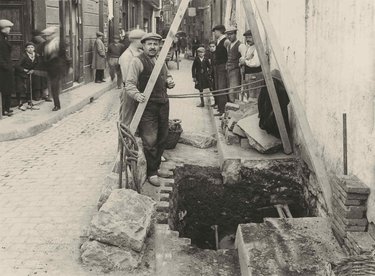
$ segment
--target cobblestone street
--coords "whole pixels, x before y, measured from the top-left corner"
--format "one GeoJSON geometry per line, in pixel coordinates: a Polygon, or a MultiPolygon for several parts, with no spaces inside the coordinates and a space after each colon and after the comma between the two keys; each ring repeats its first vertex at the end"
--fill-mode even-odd
{"type": "Polygon", "coordinates": [[[0,275],[87,275],[78,263],[79,253],[80,237],[84,233],[95,210],[97,201],[104,178],[110,169],[114,158],[117,145],[115,124],[119,106],[118,99],[119,90],[112,90],[107,92],[100,98],[78,112],[65,118],[49,129],[38,135],[26,139],[4,142],[0,143],[0,275]]]}

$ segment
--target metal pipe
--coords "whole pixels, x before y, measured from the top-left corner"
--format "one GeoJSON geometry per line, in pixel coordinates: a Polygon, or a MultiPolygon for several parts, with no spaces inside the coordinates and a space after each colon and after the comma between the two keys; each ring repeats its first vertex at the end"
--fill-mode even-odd
{"type": "Polygon", "coordinates": [[[347,175],[348,173],[348,167],[347,144],[347,114],[345,113],[343,113],[343,165],[344,175],[347,175]]]}

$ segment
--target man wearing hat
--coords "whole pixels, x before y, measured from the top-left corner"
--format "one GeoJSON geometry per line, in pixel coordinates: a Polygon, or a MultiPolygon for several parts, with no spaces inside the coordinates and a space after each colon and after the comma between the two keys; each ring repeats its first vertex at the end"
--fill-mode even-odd
{"type": "MultiPolygon", "coordinates": [[[[171,89],[175,85],[173,80],[164,63],[161,71],[155,84],[146,107],[140,121],[138,128],[139,134],[143,142],[144,150],[147,163],[147,176],[150,184],[156,186],[160,186],[158,178],[158,172],[161,162],[161,158],[165,148],[166,140],[168,136],[169,122],[169,102],[167,94],[167,88],[171,89]]],[[[140,55],[132,59],[129,69],[125,85],[125,90],[127,94],[137,102],[145,102],[145,96],[143,93],[145,89],[155,65],[157,56],[162,38],[160,35],[153,33],[146,33],[141,40],[144,52],[140,55]]]]}
{"type": "MultiPolygon", "coordinates": [[[[133,58],[140,55],[143,51],[143,46],[141,42],[142,37],[146,34],[143,30],[139,29],[134,29],[129,34],[130,45],[120,57],[119,59],[119,63],[122,75],[122,82],[125,83],[130,63],[133,58]]],[[[131,97],[127,94],[124,88],[120,96],[121,103],[120,104],[120,121],[126,125],[130,125],[132,119],[135,112],[137,106],[137,102],[131,97]]]]}
{"type": "Polygon", "coordinates": [[[121,71],[119,63],[119,58],[121,55],[125,50],[125,46],[121,43],[119,41],[119,36],[115,36],[113,42],[109,44],[107,53],[108,59],[109,68],[109,72],[111,79],[111,81],[113,81],[115,77],[116,74],[117,76],[117,88],[120,89],[122,88],[122,81],[123,83],[121,71]]]}
{"type": "Polygon", "coordinates": [[[229,98],[230,102],[234,103],[239,97],[238,93],[233,92],[240,92],[240,88],[233,89],[232,87],[241,86],[241,72],[239,62],[241,57],[245,57],[246,46],[237,39],[237,28],[232,26],[226,30],[226,34],[230,43],[227,44],[228,60],[226,66],[228,76],[229,88],[229,98]]]}
{"type": "Polygon", "coordinates": [[[104,70],[106,67],[106,59],[105,46],[102,40],[104,36],[104,34],[103,33],[98,31],[96,34],[97,38],[94,43],[93,52],[92,68],[95,70],[95,83],[98,83],[105,82],[104,77],[104,70]]]}
{"type": "Polygon", "coordinates": [[[0,22],[0,90],[2,98],[2,115],[7,116],[11,116],[13,111],[10,109],[11,103],[11,95],[14,89],[14,69],[12,65],[11,56],[12,46],[8,40],[8,36],[13,25],[13,23],[5,19],[1,19],[0,22]]]}
{"type": "MultiPolygon", "coordinates": [[[[213,65],[215,89],[224,89],[228,88],[227,74],[226,69],[226,64],[228,57],[226,46],[228,42],[226,38],[225,32],[226,28],[222,25],[216,25],[212,30],[217,43],[216,48],[214,55],[215,64],[213,65]]],[[[220,116],[224,113],[225,109],[225,105],[227,102],[227,95],[214,96],[215,98],[215,102],[218,106],[218,113],[214,114],[216,116],[220,116]]]]}
{"type": "MultiPolygon", "coordinates": [[[[262,85],[257,81],[263,79],[262,71],[259,59],[257,52],[255,48],[254,42],[251,30],[247,30],[243,35],[245,37],[247,49],[246,48],[245,56],[240,58],[240,65],[244,67],[245,83],[250,83],[256,81],[255,84],[248,86],[250,88],[262,85]]],[[[261,87],[257,89],[247,90],[247,97],[251,96],[257,98],[260,92],[261,87]]]]}
{"type": "Polygon", "coordinates": [[[204,89],[212,87],[211,86],[211,78],[210,80],[211,72],[211,65],[209,61],[205,56],[205,51],[206,51],[204,47],[199,47],[197,50],[197,56],[194,60],[192,67],[192,77],[195,83],[195,89],[198,89],[200,93],[200,97],[201,103],[196,107],[204,107],[204,100],[203,95],[202,93],[204,89]]]}

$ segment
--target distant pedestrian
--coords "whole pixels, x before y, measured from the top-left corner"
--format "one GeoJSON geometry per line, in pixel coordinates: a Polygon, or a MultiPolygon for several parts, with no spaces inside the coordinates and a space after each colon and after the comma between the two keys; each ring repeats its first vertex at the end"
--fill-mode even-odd
{"type": "Polygon", "coordinates": [[[197,37],[195,37],[192,42],[192,53],[193,57],[196,57],[197,55],[197,50],[200,46],[200,42],[197,37]]]}
{"type": "Polygon", "coordinates": [[[108,57],[109,71],[112,82],[114,79],[116,75],[117,77],[117,88],[120,89],[122,88],[122,83],[123,83],[121,71],[119,63],[119,58],[121,55],[125,50],[125,46],[119,42],[119,38],[120,37],[116,36],[114,38],[114,42],[110,43],[108,47],[107,55],[108,57]]]}
{"type": "MultiPolygon", "coordinates": [[[[215,41],[210,41],[209,44],[209,48],[207,52],[206,50],[206,57],[209,61],[211,66],[211,90],[216,90],[215,80],[214,67],[216,63],[215,59],[216,43],[215,41]]],[[[213,92],[214,102],[210,107],[217,108],[218,103],[217,96],[213,92]]]]}
{"type": "MultiPolygon", "coordinates": [[[[141,42],[142,37],[146,34],[143,30],[138,29],[132,30],[129,34],[129,38],[131,43],[124,53],[120,56],[119,60],[120,68],[122,73],[123,83],[125,84],[130,64],[133,58],[140,55],[143,51],[143,46],[141,42]]],[[[120,96],[121,103],[120,104],[120,121],[126,125],[130,125],[132,119],[134,114],[137,107],[137,102],[131,97],[126,93],[126,88],[124,88],[120,96]]]]}
{"type": "Polygon", "coordinates": [[[2,115],[6,116],[10,116],[13,114],[13,110],[10,109],[11,105],[11,95],[14,90],[14,68],[12,64],[11,57],[12,46],[8,40],[8,36],[10,32],[11,28],[14,24],[10,21],[5,19],[1,19],[0,22],[0,90],[2,98],[2,115]]]}
{"type": "Polygon", "coordinates": [[[239,88],[234,88],[232,87],[240,86],[242,82],[242,78],[241,71],[239,63],[240,63],[240,57],[244,58],[246,53],[247,47],[237,39],[237,28],[232,26],[226,30],[226,34],[230,43],[227,44],[227,48],[228,58],[226,67],[228,76],[229,92],[229,98],[230,102],[234,103],[236,99],[239,99],[239,93],[241,89],[239,88]]]}
{"type": "MultiPolygon", "coordinates": [[[[164,64],[154,86],[138,127],[139,134],[142,140],[147,164],[147,176],[150,184],[156,186],[161,186],[158,177],[162,154],[163,154],[168,135],[169,123],[169,100],[167,96],[167,88],[171,89],[175,86],[174,82],[165,65],[164,64]]],[[[143,45],[144,51],[141,55],[132,59],[126,81],[125,88],[126,93],[136,101],[141,103],[145,101],[144,91],[154,68],[156,61],[156,57],[159,51],[159,44],[162,38],[159,34],[149,33],[143,37],[141,41],[143,45]]]]}
{"type": "Polygon", "coordinates": [[[31,42],[27,42],[25,45],[25,51],[21,55],[16,67],[16,92],[18,104],[18,108],[24,112],[27,108],[39,109],[39,107],[33,105],[32,99],[39,99],[43,88],[42,83],[41,77],[33,73],[36,68],[39,62],[39,55],[35,51],[35,45],[31,42]]]}
{"type": "Polygon", "coordinates": [[[200,99],[201,103],[196,107],[204,107],[204,103],[203,90],[207,88],[211,88],[211,84],[210,86],[211,80],[211,65],[209,61],[205,56],[205,48],[200,46],[197,50],[197,55],[198,55],[194,60],[192,67],[192,76],[193,80],[195,83],[195,89],[199,90],[200,94],[200,99]]]}
{"type": "Polygon", "coordinates": [[[67,75],[71,65],[71,59],[67,56],[66,47],[64,41],[60,41],[59,28],[52,26],[47,28],[42,32],[46,41],[43,44],[43,54],[40,68],[44,69],[47,73],[48,81],[49,85],[49,89],[53,99],[54,105],[53,111],[57,111],[61,109],[59,94],[61,93],[62,89],[62,80],[65,75],[67,75]]]}
{"type": "Polygon", "coordinates": [[[98,31],[96,34],[97,37],[94,43],[93,50],[92,68],[95,70],[95,83],[100,83],[105,82],[104,77],[104,71],[106,67],[106,59],[105,46],[102,40],[104,36],[104,34],[103,33],[98,31]]]}
{"type": "Polygon", "coordinates": [[[186,49],[187,45],[187,43],[186,36],[185,38],[184,36],[180,38],[180,44],[182,53],[185,54],[186,49]]]}
{"type": "Polygon", "coordinates": [[[247,49],[246,50],[245,57],[240,57],[240,65],[244,67],[245,83],[249,84],[252,82],[257,82],[245,89],[247,98],[251,97],[258,98],[261,88],[255,89],[255,90],[250,88],[261,86],[261,82],[258,81],[263,79],[262,70],[258,54],[255,48],[254,42],[251,30],[247,30],[243,35],[245,36],[247,49]]]}
{"type": "MultiPolygon", "coordinates": [[[[215,85],[215,89],[219,90],[220,89],[224,89],[228,88],[227,74],[226,69],[226,63],[228,59],[227,48],[226,50],[226,45],[228,41],[225,34],[224,35],[226,28],[222,25],[216,25],[212,30],[216,39],[216,48],[214,57],[215,61],[215,65],[213,66],[214,74],[215,85]]],[[[220,116],[224,113],[225,109],[225,105],[229,98],[225,95],[216,96],[218,108],[218,112],[214,116],[220,116]]]]}

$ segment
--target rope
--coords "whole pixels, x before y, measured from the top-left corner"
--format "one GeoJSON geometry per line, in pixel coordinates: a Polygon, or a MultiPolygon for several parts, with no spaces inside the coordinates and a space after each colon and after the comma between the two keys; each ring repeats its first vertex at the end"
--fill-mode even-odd
{"type": "Polygon", "coordinates": [[[117,125],[119,136],[121,142],[120,159],[120,177],[119,181],[120,185],[120,188],[122,188],[122,178],[123,166],[125,162],[126,187],[124,188],[129,188],[135,190],[140,194],[140,182],[139,184],[136,178],[137,172],[138,151],[139,149],[138,144],[134,136],[128,127],[122,123],[118,121],[117,125]],[[129,183],[128,175],[128,171],[127,169],[129,165],[130,169],[133,176],[133,183],[129,183]]]}

